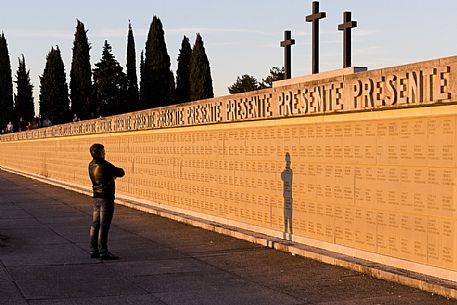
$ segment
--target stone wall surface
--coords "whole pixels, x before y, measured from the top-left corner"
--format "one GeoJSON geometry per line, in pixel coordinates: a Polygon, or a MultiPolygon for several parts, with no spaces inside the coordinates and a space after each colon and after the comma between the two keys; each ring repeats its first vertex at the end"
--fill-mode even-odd
{"type": "Polygon", "coordinates": [[[291,117],[335,114],[347,112],[381,110],[396,108],[415,107],[453,103],[457,101],[457,56],[408,65],[368,71],[356,68],[347,68],[306,77],[276,82],[273,88],[251,92],[220,97],[167,107],[155,108],[114,116],[66,124],[24,132],[4,135],[0,136],[0,141],[5,141],[74,135],[156,129],[268,119],[291,117]]]}
{"type": "Polygon", "coordinates": [[[118,194],[216,221],[402,268],[457,281],[457,196],[456,192],[457,162],[457,107],[454,103],[456,96],[457,57],[453,57],[413,65],[363,72],[303,83],[286,82],[281,86],[255,93],[237,95],[85,122],[80,122],[33,131],[1,136],[0,146],[0,166],[84,187],[90,186],[87,169],[90,158],[88,149],[92,143],[103,143],[106,148],[108,160],[126,170],[126,177],[117,180],[118,194]],[[267,108],[260,99],[266,96],[271,98],[267,108]],[[194,122],[192,113],[199,113],[194,122]]]}

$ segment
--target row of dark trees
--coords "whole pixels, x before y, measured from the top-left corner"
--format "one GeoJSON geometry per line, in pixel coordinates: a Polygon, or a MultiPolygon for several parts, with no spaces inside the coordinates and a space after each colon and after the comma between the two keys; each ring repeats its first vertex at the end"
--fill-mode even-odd
{"type": "MultiPolygon", "coordinates": [[[[154,16],[149,31],[144,51],[141,52],[140,73],[140,85],[138,86],[135,43],[132,27],[129,21],[127,41],[127,53],[126,74],[113,53],[110,44],[105,40],[100,61],[92,68],[90,62],[90,46],[84,24],[78,20],[74,39],[69,88],[67,84],[64,64],[59,47],[52,47],[46,58],[46,66],[40,78],[39,111],[42,118],[47,117],[55,124],[69,122],[75,113],[81,120],[155,107],[164,106],[196,100],[214,97],[210,67],[201,35],[197,34],[193,49],[188,38],[184,36],[178,58],[178,67],[176,73],[176,83],[171,67],[170,57],[167,52],[162,23],[158,17],[154,16]]],[[[35,116],[33,100],[33,86],[30,81],[29,72],[26,68],[24,55],[19,60],[19,65],[16,76],[17,93],[13,96],[12,75],[6,39],[3,32],[0,37],[0,124],[2,128],[10,121],[16,122],[21,117],[28,122],[35,116]]]]}

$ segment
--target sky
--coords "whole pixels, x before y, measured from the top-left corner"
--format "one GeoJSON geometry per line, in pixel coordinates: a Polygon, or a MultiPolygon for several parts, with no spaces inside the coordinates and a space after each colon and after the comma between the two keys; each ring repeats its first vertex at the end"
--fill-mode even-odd
{"type": "MultiPolygon", "coordinates": [[[[100,60],[104,41],[108,40],[116,58],[125,70],[128,23],[131,19],[136,44],[137,64],[139,68],[140,53],[144,48],[147,34],[154,15],[160,18],[164,27],[167,49],[171,59],[172,70],[176,74],[177,60],[183,36],[189,37],[193,46],[197,32],[201,34],[210,64],[215,96],[229,95],[227,87],[244,74],[252,75],[260,81],[267,76],[271,67],[278,66],[282,67],[284,50],[279,46],[286,30],[291,30],[296,43],[292,48],[292,78],[311,74],[311,24],[305,21],[305,16],[311,14],[312,0],[234,0],[226,1],[204,0],[134,0],[128,1],[94,0],[65,1],[59,0],[1,0],[0,28],[7,40],[14,81],[18,65],[18,58],[24,54],[34,88],[35,109],[38,110],[39,76],[43,73],[47,55],[53,46],[59,46],[65,66],[68,84],[71,64],[73,42],[77,18],[84,23],[91,48],[90,52],[92,67],[100,60]]],[[[354,66],[366,67],[370,70],[457,55],[457,0],[384,0],[380,1],[364,0],[320,0],[320,10],[326,12],[327,18],[320,21],[320,72],[342,68],[342,32],[337,30],[344,11],[351,11],[353,19],[359,23],[352,33],[352,62],[354,66]]]]}

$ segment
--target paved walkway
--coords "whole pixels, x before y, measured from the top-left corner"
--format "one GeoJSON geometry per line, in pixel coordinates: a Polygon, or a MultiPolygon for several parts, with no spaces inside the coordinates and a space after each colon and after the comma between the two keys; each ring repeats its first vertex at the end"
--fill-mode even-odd
{"type": "Polygon", "coordinates": [[[110,250],[122,258],[118,261],[102,261],[88,258],[88,234],[91,210],[89,197],[9,173],[0,170],[0,305],[87,305],[198,304],[259,304],[263,305],[314,304],[324,305],[407,304],[457,304],[452,300],[393,283],[374,279],[365,275],[274,250],[117,205],[110,237],[110,250]]]}

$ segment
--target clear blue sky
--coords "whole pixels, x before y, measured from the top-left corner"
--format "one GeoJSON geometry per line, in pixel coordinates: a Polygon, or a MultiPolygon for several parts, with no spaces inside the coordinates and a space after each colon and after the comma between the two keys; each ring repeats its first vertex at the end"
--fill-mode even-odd
{"type": "MultiPolygon", "coordinates": [[[[92,48],[90,53],[92,65],[99,61],[104,40],[108,40],[118,61],[125,67],[126,55],[126,40],[129,18],[132,23],[135,38],[138,66],[141,51],[144,47],[147,33],[153,16],[157,15],[163,23],[168,52],[171,58],[173,72],[176,72],[178,54],[183,35],[189,36],[193,45],[197,31],[202,34],[211,67],[215,96],[228,95],[227,87],[236,81],[237,75],[250,74],[260,80],[267,76],[271,67],[283,65],[283,49],[278,46],[285,30],[291,30],[296,43],[292,50],[292,77],[308,75],[311,70],[311,25],[303,20],[311,11],[311,0],[241,0],[219,1],[210,0],[176,1],[143,0],[131,1],[86,0],[72,1],[53,0],[3,1],[0,12],[0,31],[4,32],[7,39],[14,78],[20,55],[24,54],[34,88],[35,103],[38,104],[39,86],[39,76],[43,73],[46,56],[52,46],[60,46],[68,77],[70,70],[73,41],[77,18],[82,21],[88,31],[88,38],[92,48]]],[[[384,0],[380,1],[364,0],[321,0],[320,9],[327,12],[327,18],[321,21],[320,71],[339,69],[342,64],[342,33],[336,30],[344,10],[352,11],[353,19],[358,21],[358,28],[353,31],[353,65],[372,69],[409,63],[447,56],[457,55],[457,0],[384,0]]]]}

